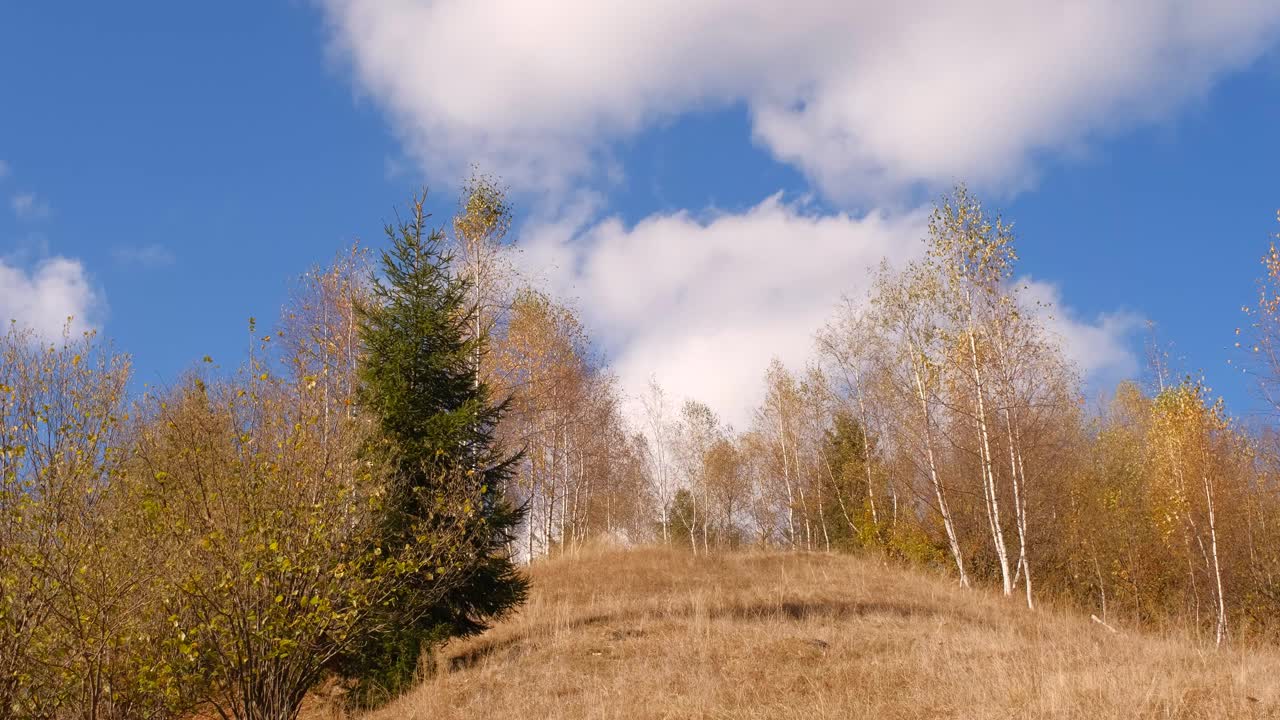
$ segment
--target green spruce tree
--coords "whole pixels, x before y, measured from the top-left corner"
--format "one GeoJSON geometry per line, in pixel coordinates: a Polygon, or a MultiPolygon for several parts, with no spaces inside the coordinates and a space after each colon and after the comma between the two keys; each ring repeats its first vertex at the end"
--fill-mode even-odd
{"type": "Polygon", "coordinates": [[[880,530],[875,523],[867,501],[867,442],[864,442],[864,428],[853,415],[845,411],[837,411],[829,428],[824,431],[822,451],[824,478],[837,502],[824,504],[823,511],[833,545],[846,550],[874,544],[880,530]]]}
{"type": "Polygon", "coordinates": [[[395,478],[385,502],[385,547],[399,547],[415,541],[411,529],[417,519],[432,517],[467,546],[446,566],[424,571],[418,598],[413,589],[386,610],[393,630],[372,639],[344,660],[342,671],[361,680],[367,701],[370,689],[387,694],[399,693],[411,680],[424,651],[451,638],[476,634],[525,600],[528,584],[506,550],[523,513],[503,496],[518,456],[502,453],[495,440],[495,430],[506,404],[493,402],[489,388],[477,375],[474,357],[484,351],[486,337],[471,334],[475,310],[468,301],[468,280],[453,274],[441,231],[426,229],[425,192],[413,199],[411,218],[386,227],[390,248],[381,255],[382,278],[374,278],[373,300],[360,310],[364,357],[360,372],[360,411],[371,414],[379,428],[378,439],[369,450],[393,466],[395,478]]]}

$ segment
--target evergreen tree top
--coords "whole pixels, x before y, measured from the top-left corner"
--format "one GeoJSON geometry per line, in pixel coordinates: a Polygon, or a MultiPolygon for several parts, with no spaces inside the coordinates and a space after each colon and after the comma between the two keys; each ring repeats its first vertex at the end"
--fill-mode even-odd
{"type": "Polygon", "coordinates": [[[492,445],[492,433],[501,409],[490,404],[488,386],[479,379],[474,362],[475,350],[485,340],[468,332],[476,308],[469,302],[468,279],[452,273],[443,233],[438,229],[427,229],[422,196],[414,200],[412,217],[385,227],[390,246],[381,255],[382,276],[373,280],[373,302],[362,308],[362,336],[369,359],[362,368],[363,404],[377,416],[387,437],[394,439],[401,462],[435,465],[442,461],[489,464],[475,454],[492,445]]]}

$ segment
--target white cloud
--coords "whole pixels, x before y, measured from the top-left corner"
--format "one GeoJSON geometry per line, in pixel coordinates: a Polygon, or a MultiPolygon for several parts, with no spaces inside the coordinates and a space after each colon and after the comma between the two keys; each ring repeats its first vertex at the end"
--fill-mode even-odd
{"type": "Polygon", "coordinates": [[[49,213],[49,205],[32,192],[22,192],[11,196],[11,207],[17,217],[24,220],[45,218],[49,213]]]}
{"type": "MultiPolygon", "coordinates": [[[[626,393],[638,398],[652,374],[677,403],[688,397],[703,400],[740,428],[747,423],[762,397],[764,370],[775,355],[792,369],[801,369],[814,352],[813,334],[831,318],[842,296],[859,297],[870,287],[871,271],[884,258],[897,265],[921,253],[925,213],[851,215],[822,215],[774,196],[741,214],[718,214],[701,219],[686,213],[652,216],[629,228],[616,219],[581,225],[584,214],[529,229],[521,239],[520,265],[557,293],[573,298],[606,350],[626,393]]],[[[1092,384],[1111,383],[1137,370],[1131,339],[1142,318],[1121,311],[1085,320],[1064,303],[1056,284],[1022,279],[1026,300],[1044,304],[1046,325],[1064,341],[1065,351],[1092,384]]]]}
{"type": "Polygon", "coordinates": [[[47,338],[57,336],[71,317],[71,331],[76,332],[95,326],[102,300],[92,287],[81,261],[58,256],[42,260],[29,272],[0,258],[0,321],[7,323],[14,320],[20,325],[29,327],[47,338]]]}
{"type": "Polygon", "coordinates": [[[0,180],[8,176],[10,172],[10,168],[8,164],[4,161],[0,159],[0,180]]]}
{"type": "Polygon", "coordinates": [[[116,262],[124,265],[137,266],[147,269],[154,269],[172,266],[176,261],[176,257],[170,249],[158,243],[154,243],[143,246],[128,245],[115,248],[112,253],[116,262]]]}
{"type": "MultiPolygon", "coordinates": [[[[1280,4],[1272,0],[902,0],[893,3],[870,0],[544,0],[321,0],[339,58],[350,64],[356,87],[387,111],[409,154],[433,172],[458,175],[472,162],[500,174],[518,190],[547,192],[579,204],[558,207],[562,214],[531,224],[522,237],[524,268],[543,275],[552,289],[577,301],[629,392],[639,392],[652,372],[675,397],[698,396],[741,425],[757,402],[763,371],[774,354],[794,368],[812,352],[811,337],[843,293],[858,294],[868,283],[867,268],[886,256],[899,261],[919,252],[924,218],[920,212],[820,215],[775,196],[742,214],[652,216],[630,228],[615,219],[594,221],[600,198],[581,195],[582,184],[616,174],[614,143],[683,114],[740,105],[751,115],[753,139],[780,160],[801,169],[831,198],[901,206],[905,191],[965,180],[979,189],[1012,190],[1034,182],[1037,160],[1046,154],[1076,152],[1101,136],[1160,121],[1204,94],[1220,76],[1254,62],[1280,34],[1280,4]]],[[[1106,383],[1137,370],[1131,338],[1141,319],[1124,311],[1085,319],[1063,304],[1057,286],[1034,280],[1028,292],[1057,306],[1047,319],[1087,378],[1106,383]]]]}
{"type": "Polygon", "coordinates": [[[900,260],[917,251],[923,225],[922,214],[819,215],[774,196],[742,214],[719,214],[700,219],[687,213],[652,216],[630,228],[611,218],[577,230],[572,220],[531,229],[522,238],[521,265],[563,296],[576,298],[587,322],[607,350],[626,392],[638,396],[651,374],[677,399],[691,397],[705,401],[739,426],[750,419],[768,362],[774,356],[797,368],[812,354],[812,334],[828,319],[843,293],[866,290],[869,270],[886,257],[900,260]]]}
{"type": "Polygon", "coordinates": [[[1015,187],[1033,177],[1035,156],[1074,147],[1104,133],[1157,120],[1205,91],[1219,75],[1248,64],[1267,48],[1280,28],[1280,4],[1272,0],[972,0],[800,0],[786,4],[769,0],[321,0],[340,55],[350,61],[358,86],[389,111],[409,150],[433,169],[457,174],[471,161],[500,173],[518,189],[555,189],[608,169],[608,143],[678,114],[743,102],[751,113],[755,138],[775,156],[802,169],[834,197],[879,199],[917,184],[936,185],[964,179],[979,187],[1015,187]]]}
{"type": "Polygon", "coordinates": [[[1038,306],[1039,314],[1047,329],[1061,340],[1065,353],[1085,375],[1086,380],[1096,387],[1106,387],[1120,380],[1135,377],[1139,369],[1138,359],[1134,351],[1134,338],[1146,324],[1146,319],[1137,313],[1123,310],[1099,314],[1092,320],[1083,319],[1071,308],[1063,302],[1061,289],[1057,284],[1028,278],[1018,280],[1025,300],[1038,306]]]}

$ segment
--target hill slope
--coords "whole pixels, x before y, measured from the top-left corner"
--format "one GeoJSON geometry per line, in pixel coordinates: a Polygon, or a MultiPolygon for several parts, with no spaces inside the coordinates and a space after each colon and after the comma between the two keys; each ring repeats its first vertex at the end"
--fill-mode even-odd
{"type": "Polygon", "coordinates": [[[649,549],[599,552],[535,565],[533,598],[518,616],[478,638],[450,647],[441,657],[441,671],[420,688],[367,719],[418,718],[987,718],[1280,717],[1280,652],[1235,649],[1217,651],[1184,638],[1110,632],[1085,618],[1050,610],[1031,612],[984,592],[962,592],[945,581],[851,557],[792,554],[745,554],[696,559],[687,554],[649,549]]]}

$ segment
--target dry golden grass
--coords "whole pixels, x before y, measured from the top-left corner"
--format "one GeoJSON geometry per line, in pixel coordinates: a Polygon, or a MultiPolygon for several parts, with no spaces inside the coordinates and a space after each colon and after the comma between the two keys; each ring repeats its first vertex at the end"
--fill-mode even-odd
{"type": "Polygon", "coordinates": [[[418,689],[363,720],[414,718],[877,718],[1280,718],[1280,652],[1231,648],[1219,651],[1176,635],[1161,637],[1123,631],[1115,636],[1083,617],[1051,610],[1028,611],[989,593],[960,591],[945,580],[844,555],[738,554],[696,559],[685,553],[647,549],[600,551],[535,565],[533,597],[520,614],[479,638],[452,646],[440,656],[441,670],[418,689]]]}

